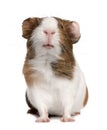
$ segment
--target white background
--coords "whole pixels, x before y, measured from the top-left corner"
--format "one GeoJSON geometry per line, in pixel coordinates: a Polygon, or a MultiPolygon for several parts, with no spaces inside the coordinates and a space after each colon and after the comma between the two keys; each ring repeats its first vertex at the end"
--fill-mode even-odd
{"type": "Polygon", "coordinates": [[[94,129],[98,129],[100,130],[107,129],[107,68],[107,11],[107,7],[106,0],[45,0],[1,0],[0,3],[0,129],[7,130],[30,130],[57,129],[78,130],[78,129],[82,130],[89,129],[89,130],[94,129]],[[21,28],[23,20],[29,17],[35,17],[54,16],[70,20],[74,20],[80,23],[81,31],[81,38],[79,42],[74,45],[74,50],[75,56],[80,65],[81,68],[85,75],[87,84],[89,91],[89,98],[88,105],[82,110],[81,115],[76,117],[76,122],[72,123],[62,123],[57,119],[51,119],[51,123],[35,123],[35,117],[31,115],[27,115],[26,112],[28,108],[25,101],[25,96],[26,86],[22,72],[22,68],[26,52],[26,40],[21,37],[22,33],[22,28],[21,28]]]}

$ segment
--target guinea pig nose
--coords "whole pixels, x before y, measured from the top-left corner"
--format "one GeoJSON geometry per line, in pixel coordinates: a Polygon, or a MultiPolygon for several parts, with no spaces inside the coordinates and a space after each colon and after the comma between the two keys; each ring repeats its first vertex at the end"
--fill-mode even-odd
{"type": "Polygon", "coordinates": [[[55,33],[55,31],[50,31],[44,30],[43,32],[47,35],[54,35],[55,33]]]}

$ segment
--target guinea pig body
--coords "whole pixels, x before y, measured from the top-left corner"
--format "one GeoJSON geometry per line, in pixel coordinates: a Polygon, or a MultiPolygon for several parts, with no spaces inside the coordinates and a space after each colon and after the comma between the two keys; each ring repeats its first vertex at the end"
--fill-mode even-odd
{"type": "Polygon", "coordinates": [[[27,53],[23,71],[27,85],[27,91],[26,93],[27,99],[31,105],[31,109],[34,109],[38,111],[40,116],[36,121],[39,122],[47,122],[50,120],[48,116],[49,114],[54,115],[62,116],[61,121],[67,122],[68,121],[74,121],[74,119],[70,116],[80,112],[80,110],[84,107],[87,102],[88,97],[88,93],[84,77],[74,57],[73,52],[73,44],[77,42],[79,40],[80,36],[79,26],[78,23],[51,17],[52,18],[30,18],[24,21],[23,24],[23,37],[27,38],[27,53]]]}

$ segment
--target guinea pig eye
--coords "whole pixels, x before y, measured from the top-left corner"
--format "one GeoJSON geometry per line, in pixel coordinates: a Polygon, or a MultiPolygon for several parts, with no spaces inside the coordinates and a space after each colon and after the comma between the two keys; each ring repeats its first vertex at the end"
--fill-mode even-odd
{"type": "Polygon", "coordinates": [[[41,21],[41,19],[39,18],[37,18],[37,24],[39,25],[41,21]]]}
{"type": "Polygon", "coordinates": [[[59,26],[61,29],[65,29],[64,28],[63,24],[59,24],[59,26]]]}

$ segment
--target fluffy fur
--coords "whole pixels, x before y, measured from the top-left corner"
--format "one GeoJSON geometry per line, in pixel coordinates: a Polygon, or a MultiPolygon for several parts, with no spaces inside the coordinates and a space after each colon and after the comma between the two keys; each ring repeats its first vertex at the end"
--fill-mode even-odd
{"type": "Polygon", "coordinates": [[[50,120],[48,116],[48,114],[62,116],[61,121],[74,121],[74,119],[70,116],[80,111],[87,102],[88,97],[88,93],[85,82],[84,77],[73,55],[73,48],[72,44],[77,42],[79,40],[80,36],[79,27],[78,23],[65,20],[62,20],[58,18],[32,18],[25,20],[23,23],[23,37],[27,38],[28,39],[27,44],[27,54],[23,70],[25,78],[26,81],[28,86],[27,91],[27,100],[32,108],[33,109],[38,110],[40,117],[36,120],[39,122],[47,122],[50,120]]]}

